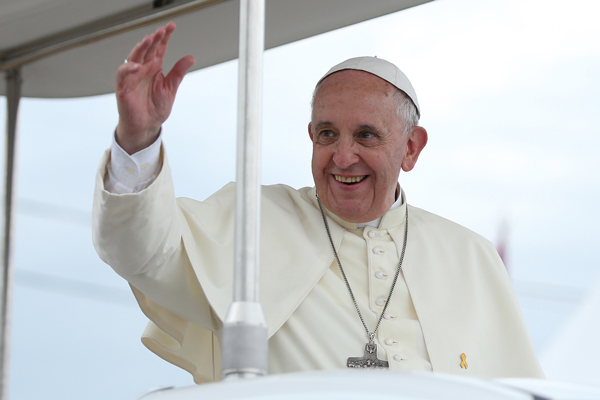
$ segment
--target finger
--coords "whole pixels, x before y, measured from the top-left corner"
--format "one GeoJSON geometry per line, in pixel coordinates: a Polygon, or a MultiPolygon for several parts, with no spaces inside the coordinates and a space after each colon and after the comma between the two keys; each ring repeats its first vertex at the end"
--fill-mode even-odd
{"type": "Polygon", "coordinates": [[[170,35],[171,33],[175,31],[176,27],[176,24],[172,21],[171,20],[168,24],[164,25],[164,26],[166,33],[170,35]]]}
{"type": "Polygon", "coordinates": [[[172,32],[175,28],[175,23],[171,22],[164,26],[159,27],[156,31],[151,34],[144,37],[144,39],[136,44],[130,53],[127,58],[129,62],[130,61],[140,63],[144,62],[145,57],[147,52],[153,43],[156,35],[159,31],[172,32]]]}
{"type": "Polygon", "coordinates": [[[183,79],[183,78],[187,72],[195,62],[195,57],[188,55],[179,60],[174,66],[165,78],[164,84],[167,89],[173,93],[177,91],[178,87],[183,79]]]}
{"type": "Polygon", "coordinates": [[[137,63],[128,62],[119,66],[117,70],[116,85],[116,92],[119,93],[123,91],[126,87],[128,78],[140,69],[141,65],[137,63]]]}
{"type": "Polygon", "coordinates": [[[156,56],[162,59],[164,56],[166,52],[169,40],[172,33],[173,33],[175,29],[175,25],[172,21],[169,24],[165,26],[165,35],[162,39],[157,48],[156,52],[156,56]]]}
{"type": "Polygon", "coordinates": [[[152,41],[146,52],[144,56],[144,62],[150,62],[155,57],[157,49],[163,38],[165,34],[165,30],[163,27],[159,27],[154,33],[151,37],[152,37],[152,41]]]}
{"type": "Polygon", "coordinates": [[[143,62],[146,52],[150,46],[152,42],[151,36],[145,36],[144,39],[136,44],[130,53],[127,58],[128,62],[140,63],[143,62]]]}

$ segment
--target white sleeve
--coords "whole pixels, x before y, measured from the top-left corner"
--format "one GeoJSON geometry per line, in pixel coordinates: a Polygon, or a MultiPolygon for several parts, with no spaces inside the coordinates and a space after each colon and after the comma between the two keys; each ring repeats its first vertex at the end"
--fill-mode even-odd
{"type": "Polygon", "coordinates": [[[148,147],[132,155],[130,155],[119,146],[114,135],[111,146],[111,153],[110,160],[107,166],[107,172],[104,178],[104,186],[107,191],[114,194],[137,193],[148,187],[156,178],[160,172],[161,164],[161,154],[162,130],[155,142],[148,147]]]}

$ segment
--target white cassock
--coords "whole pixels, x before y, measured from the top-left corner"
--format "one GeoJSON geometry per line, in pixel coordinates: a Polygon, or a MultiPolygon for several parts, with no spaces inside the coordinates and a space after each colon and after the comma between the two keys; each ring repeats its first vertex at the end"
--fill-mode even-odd
{"type": "MultiPolygon", "coordinates": [[[[505,268],[490,242],[465,228],[438,216],[404,203],[384,215],[378,228],[359,228],[327,212],[333,241],[368,327],[373,330],[382,311],[397,267],[404,239],[405,211],[408,206],[408,238],[402,271],[376,337],[380,359],[388,360],[391,370],[425,370],[488,378],[501,377],[543,377],[505,268]]],[[[136,194],[112,194],[105,190],[103,181],[109,156],[106,152],[97,175],[93,211],[94,244],[100,257],[128,281],[142,310],[150,320],[142,338],[143,344],[162,358],[190,372],[197,383],[220,379],[219,333],[232,296],[232,279],[235,184],[229,184],[203,202],[175,197],[169,167],[165,157],[161,172],[148,188],[136,194]]],[[[367,337],[337,266],[316,200],[314,188],[295,189],[282,185],[262,187],[260,270],[260,296],[269,328],[269,373],[345,368],[347,357],[362,356],[367,337]]]]}

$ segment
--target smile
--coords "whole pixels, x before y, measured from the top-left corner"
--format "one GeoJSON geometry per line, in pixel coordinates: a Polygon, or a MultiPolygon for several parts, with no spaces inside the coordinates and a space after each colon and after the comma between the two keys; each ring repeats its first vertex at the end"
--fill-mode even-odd
{"type": "Polygon", "coordinates": [[[367,175],[350,177],[346,177],[338,175],[334,175],[335,179],[340,182],[347,184],[352,184],[360,182],[367,177],[367,175]]]}

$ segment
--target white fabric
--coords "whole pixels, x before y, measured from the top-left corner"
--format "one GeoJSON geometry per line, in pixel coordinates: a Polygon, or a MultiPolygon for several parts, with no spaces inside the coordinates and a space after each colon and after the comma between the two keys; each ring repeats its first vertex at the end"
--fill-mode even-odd
{"type": "Polygon", "coordinates": [[[132,155],[130,155],[118,145],[114,134],[111,145],[111,156],[110,161],[107,166],[107,173],[104,179],[105,189],[114,194],[136,193],[144,189],[150,185],[158,175],[160,168],[160,157],[162,138],[162,131],[155,142],[148,147],[132,155]]]}
{"type": "MultiPolygon", "coordinates": [[[[390,313],[403,326],[394,329],[394,320],[385,320],[378,335],[381,357],[408,361],[409,368],[427,369],[427,355],[433,371],[484,377],[543,376],[504,267],[493,247],[488,241],[460,226],[407,204],[385,214],[378,229],[390,236],[371,237],[367,227],[358,235],[357,226],[328,213],[332,239],[352,275],[367,324],[372,326],[381,307],[376,300],[390,288],[374,275],[379,271],[387,275],[394,269],[403,236],[404,212],[409,209],[409,236],[403,268],[404,296],[401,282],[390,313]],[[461,353],[467,354],[468,370],[460,367],[461,353]],[[377,262],[393,255],[384,265],[377,262]],[[373,252],[379,246],[385,253],[373,252]],[[415,309],[411,315],[410,299],[415,309]]],[[[103,158],[98,172],[94,200],[93,236],[98,255],[129,282],[141,308],[151,321],[142,338],[145,345],[158,355],[192,373],[196,383],[218,379],[220,368],[219,334],[231,297],[235,184],[229,184],[203,202],[175,198],[167,159],[163,151],[163,165],[155,182],[137,194],[112,194],[103,189],[108,154],[103,158]]],[[[335,272],[333,256],[316,202],[314,188],[293,189],[283,185],[262,187],[260,300],[264,308],[273,345],[270,351],[271,372],[320,368],[343,368],[346,357],[362,355],[365,337],[343,282],[335,272]]]]}
{"type": "MultiPolygon", "coordinates": [[[[336,261],[334,261],[319,282],[285,323],[269,340],[269,367],[272,372],[289,372],[310,370],[343,368],[348,356],[363,356],[367,336],[351,300],[336,261]]],[[[340,260],[369,330],[374,329],[384,307],[399,260],[399,256],[403,243],[403,226],[393,237],[387,229],[358,229],[344,232],[339,251],[340,260]],[[397,244],[394,239],[402,239],[397,244]]],[[[409,370],[432,371],[421,327],[403,275],[400,274],[389,305],[374,340],[378,346],[378,358],[388,361],[391,370],[409,370]]]]}

